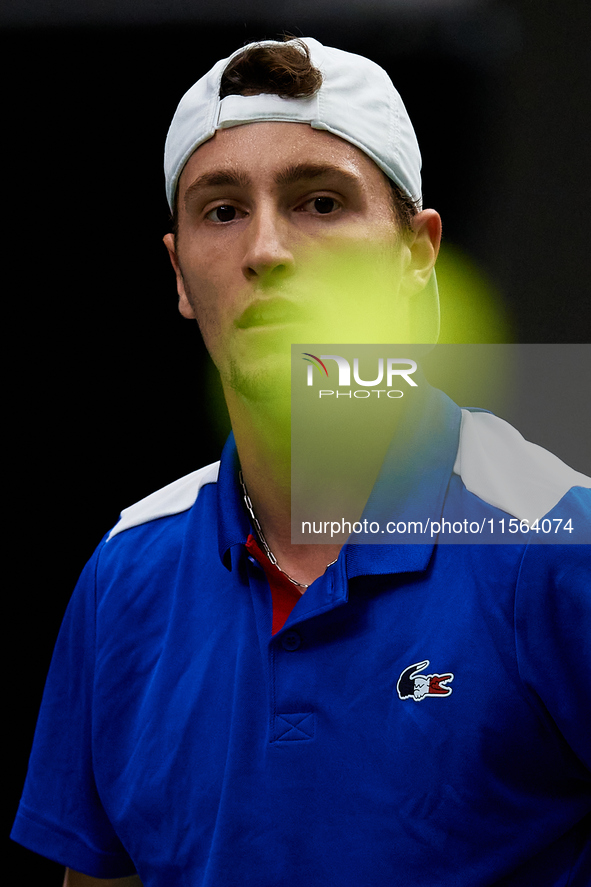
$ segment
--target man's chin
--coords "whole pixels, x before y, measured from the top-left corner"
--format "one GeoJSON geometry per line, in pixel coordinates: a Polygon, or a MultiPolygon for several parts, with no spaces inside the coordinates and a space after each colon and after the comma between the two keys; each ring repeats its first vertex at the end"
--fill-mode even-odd
{"type": "Polygon", "coordinates": [[[227,382],[230,389],[241,397],[254,403],[277,404],[286,404],[289,410],[290,399],[291,369],[291,355],[290,350],[280,352],[266,353],[256,357],[252,356],[240,361],[233,361],[230,367],[227,382]]]}

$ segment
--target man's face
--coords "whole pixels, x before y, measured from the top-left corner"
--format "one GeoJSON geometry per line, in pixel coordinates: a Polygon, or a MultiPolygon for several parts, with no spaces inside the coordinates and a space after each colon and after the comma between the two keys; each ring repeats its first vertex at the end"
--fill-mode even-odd
{"type": "Polygon", "coordinates": [[[394,212],[388,180],[371,159],[351,144],[327,132],[314,130],[306,124],[261,122],[222,130],[195,151],[183,170],[178,187],[178,235],[164,238],[176,271],[180,310],[184,317],[195,318],[225,387],[253,396],[265,392],[288,364],[290,343],[389,341],[408,341],[408,300],[404,294],[404,277],[410,261],[394,212]]]}

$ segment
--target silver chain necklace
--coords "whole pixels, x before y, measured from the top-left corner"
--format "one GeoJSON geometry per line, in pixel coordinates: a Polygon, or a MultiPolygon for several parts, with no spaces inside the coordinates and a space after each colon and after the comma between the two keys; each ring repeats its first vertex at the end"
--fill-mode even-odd
{"type": "MultiPolygon", "coordinates": [[[[244,502],[260,542],[269,561],[293,584],[299,588],[306,590],[309,586],[296,580],[280,567],[275,556],[268,545],[260,524],[254,512],[253,506],[245,485],[243,478],[242,471],[239,471],[239,478],[243,493],[244,502]]],[[[303,591],[299,593],[303,594],[303,591]]]]}

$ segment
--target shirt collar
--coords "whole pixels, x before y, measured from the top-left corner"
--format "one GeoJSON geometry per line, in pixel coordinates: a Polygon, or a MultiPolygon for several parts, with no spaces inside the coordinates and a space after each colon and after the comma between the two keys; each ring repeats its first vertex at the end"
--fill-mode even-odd
{"type": "MultiPolygon", "coordinates": [[[[409,409],[405,418],[403,433],[395,435],[389,447],[377,480],[364,511],[363,518],[378,522],[382,528],[390,521],[402,522],[440,520],[458,448],[461,416],[461,409],[442,392],[426,384],[423,388],[424,395],[416,400],[409,409]]],[[[397,543],[381,545],[372,543],[375,536],[367,535],[368,543],[346,544],[347,571],[349,576],[406,572],[426,569],[436,541],[426,544],[412,542],[412,536],[396,536],[397,543]]]]}
{"type": "MultiPolygon", "coordinates": [[[[377,481],[364,511],[368,520],[386,521],[438,520],[441,515],[458,448],[461,411],[444,393],[425,384],[423,397],[417,398],[405,416],[404,433],[395,435],[390,445],[377,481]]],[[[240,466],[233,433],[229,435],[222,454],[217,486],[219,556],[229,570],[233,562],[232,549],[239,545],[241,551],[251,530],[249,519],[244,507],[238,476],[240,466]]],[[[420,571],[426,569],[436,541],[430,544],[346,544],[341,554],[346,560],[346,572],[349,577],[365,575],[420,571]]]]}
{"type": "Polygon", "coordinates": [[[222,453],[217,485],[218,541],[220,559],[229,570],[232,564],[231,551],[235,546],[244,546],[251,529],[249,519],[244,507],[242,494],[238,477],[240,466],[233,433],[230,433],[222,453]]]}

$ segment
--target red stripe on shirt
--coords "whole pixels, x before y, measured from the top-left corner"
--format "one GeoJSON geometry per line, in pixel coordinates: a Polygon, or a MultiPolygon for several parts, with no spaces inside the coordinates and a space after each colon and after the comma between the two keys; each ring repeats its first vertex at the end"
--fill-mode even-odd
{"type": "Polygon", "coordinates": [[[271,591],[272,601],[272,634],[276,633],[283,627],[293,608],[302,595],[297,588],[278,568],[273,565],[260,547],[255,536],[250,533],[245,544],[250,555],[256,559],[263,569],[267,577],[271,591]]]}

